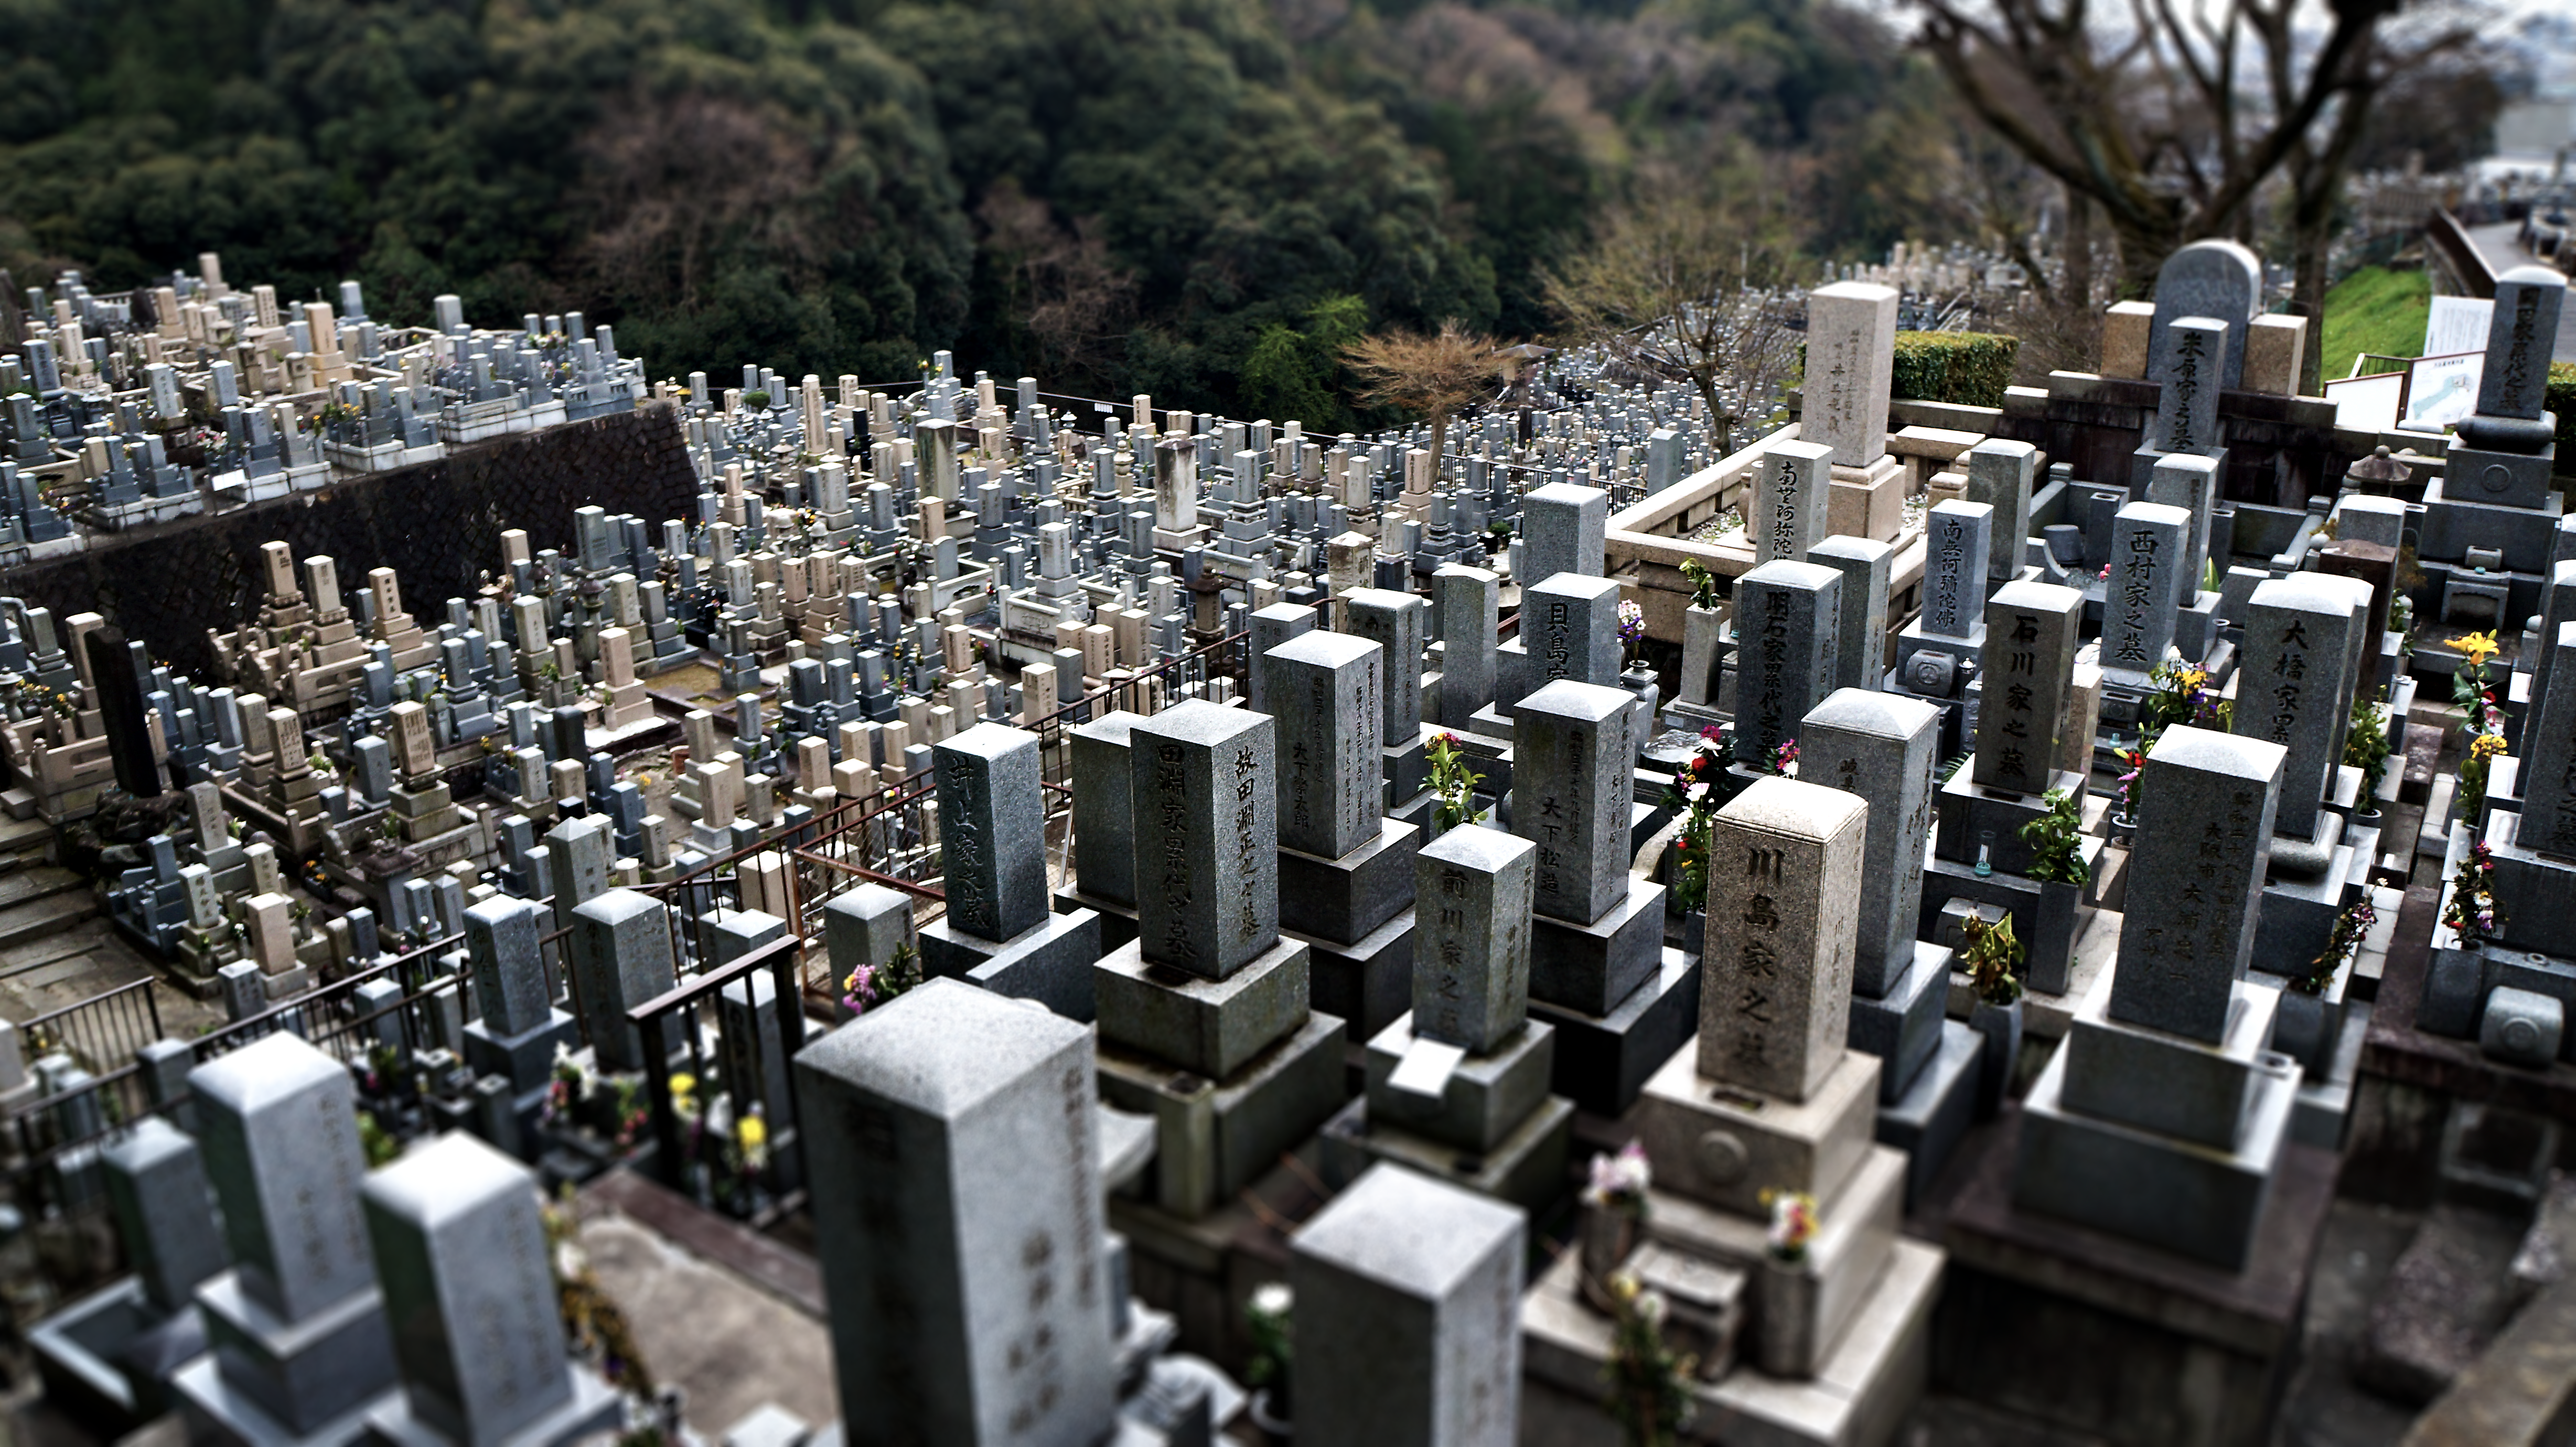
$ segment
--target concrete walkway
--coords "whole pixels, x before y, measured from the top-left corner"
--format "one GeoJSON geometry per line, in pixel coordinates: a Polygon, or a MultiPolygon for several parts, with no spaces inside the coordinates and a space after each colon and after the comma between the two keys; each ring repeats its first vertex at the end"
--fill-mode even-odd
{"type": "MultiPolygon", "coordinates": [[[[2519,222],[2503,222],[2463,228],[2480,255],[2497,274],[2521,266],[2539,264],[2517,241],[2519,222]]],[[[2576,305],[2562,308],[2553,358],[2561,362],[2576,362],[2576,305]]]]}

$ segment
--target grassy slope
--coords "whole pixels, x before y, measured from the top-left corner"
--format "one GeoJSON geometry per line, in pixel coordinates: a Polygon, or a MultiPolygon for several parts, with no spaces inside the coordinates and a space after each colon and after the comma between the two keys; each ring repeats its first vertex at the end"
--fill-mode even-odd
{"type": "Polygon", "coordinates": [[[2363,352],[2408,357],[2418,355],[2423,339],[2430,298],[2430,281],[2422,270],[2398,271],[2369,267],[2356,271],[2328,292],[2325,303],[2320,376],[2329,381],[2348,375],[2355,356],[2363,352]]]}

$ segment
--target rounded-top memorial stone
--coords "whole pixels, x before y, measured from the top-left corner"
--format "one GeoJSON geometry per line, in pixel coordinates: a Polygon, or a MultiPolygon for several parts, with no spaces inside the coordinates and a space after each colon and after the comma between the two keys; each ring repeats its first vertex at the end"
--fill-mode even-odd
{"type": "Polygon", "coordinates": [[[2238,242],[2214,239],[2191,243],[2170,255],[2158,272],[2154,295],[2154,313],[2149,352],[2149,380],[2164,381],[2169,360],[2170,329],[2175,321],[2188,317],[2210,318],[2228,325],[2220,386],[2232,389],[2241,385],[2245,330],[2258,311],[2262,290],[2261,261],[2250,249],[2238,242]]]}
{"type": "Polygon", "coordinates": [[[2540,419],[2550,363],[2554,352],[2567,288],[2566,278],[2546,267],[2531,265],[2510,269],[2498,278],[2479,393],[2477,413],[2502,418],[2540,419]]]}

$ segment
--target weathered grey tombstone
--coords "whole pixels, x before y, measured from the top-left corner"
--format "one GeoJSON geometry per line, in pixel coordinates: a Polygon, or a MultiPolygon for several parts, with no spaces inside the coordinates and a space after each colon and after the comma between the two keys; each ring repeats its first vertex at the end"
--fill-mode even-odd
{"type": "Polygon", "coordinates": [[[1814,546],[1826,536],[1834,448],[1805,441],[1783,440],[1768,444],[1754,470],[1754,492],[1745,526],[1752,539],[1757,566],[1779,560],[1804,562],[1814,546]]]}
{"type": "Polygon", "coordinates": [[[550,1075],[554,1047],[574,1026],[568,1015],[551,1005],[539,943],[542,905],[498,894],[465,910],[464,928],[474,1001],[481,1016],[464,1027],[467,1063],[479,1074],[505,1077],[521,1093],[541,1089],[550,1075]]]}
{"type": "Polygon", "coordinates": [[[1610,687],[1618,682],[1621,652],[1617,633],[1621,583],[1601,577],[1561,573],[1522,591],[1520,640],[1528,651],[1530,683],[1541,685],[1561,679],[1610,687]]]}
{"type": "Polygon", "coordinates": [[[1537,913],[1573,923],[1589,923],[1614,906],[1627,890],[1631,757],[1627,696],[1606,688],[1560,680],[1524,698],[1515,709],[1514,831],[1540,846],[1532,903],[1537,913]]]}
{"type": "Polygon", "coordinates": [[[2145,502],[2178,507],[2190,515],[2191,521],[2176,596],[2181,603],[2189,604],[2200,590],[2206,573],[2213,516],[2221,481],[2216,459],[2205,455],[2176,453],[2158,457],[2151,468],[2145,502]]]}
{"type": "MultiPolygon", "coordinates": [[[[1074,815],[1076,880],[1080,893],[1132,909],[1135,904],[1134,826],[1128,733],[1145,716],[1119,709],[1070,731],[1072,804],[1074,815]]],[[[1305,614],[1311,627],[1313,611],[1305,608],[1305,614]]]]}
{"type": "Polygon", "coordinates": [[[1130,753],[1140,940],[1144,959],[1208,979],[1224,979],[1270,949],[1277,940],[1276,795],[1268,775],[1275,765],[1272,718],[1192,699],[1130,727],[1130,753]]]}
{"type": "Polygon", "coordinates": [[[368,1178],[363,1191],[366,1225],[382,1281],[385,1313],[393,1323],[403,1394],[374,1412],[369,1423],[380,1441],[472,1447],[549,1447],[622,1425],[622,1401],[599,1377],[570,1363],[539,1206],[538,1180],[524,1167],[468,1134],[454,1131],[408,1153],[368,1178]]]}
{"type": "Polygon", "coordinates": [[[1255,712],[1271,712],[1266,703],[1265,683],[1256,661],[1277,646],[1316,628],[1319,622],[1316,609],[1310,605],[1279,603],[1256,610],[1249,617],[1248,655],[1256,664],[1247,677],[1248,704],[1255,712]]]}
{"type": "Polygon", "coordinates": [[[2076,589],[2018,579],[1999,588],[1986,605],[1986,663],[1972,777],[1978,786],[2037,795],[2058,782],[2058,737],[2063,730],[2074,656],[2081,634],[2085,598],[2076,589]]]}
{"type": "MultiPolygon", "coordinates": [[[[1379,672],[1384,649],[1365,638],[1339,633],[1314,633],[1289,641],[1260,660],[1274,700],[1275,784],[1278,847],[1320,863],[1336,861],[1377,841],[1382,831],[1381,728],[1384,719],[1379,672]]],[[[1291,929],[1313,931],[1307,896],[1326,882],[1283,858],[1280,886],[1280,918],[1291,929]]]]}
{"type": "Polygon", "coordinates": [[[2107,682],[2142,691],[2173,640],[2191,521],[2190,514],[2178,507],[2152,503],[2130,503],[2120,508],[2114,519],[2112,548],[2103,610],[2101,664],[2107,682]]]}
{"type": "Polygon", "coordinates": [[[1527,1224],[1522,1212],[1400,1167],[1380,1163],[1312,1219],[1292,1237],[1290,1275],[1298,1320],[1298,1428],[1301,1439],[1386,1447],[1508,1447],[1517,1442],[1520,1371],[1519,1287],[1527,1224]]]}
{"type": "Polygon", "coordinates": [[[1596,578],[1602,575],[1609,493],[1599,488],[1557,483],[1533,489],[1522,498],[1522,572],[1517,579],[1525,588],[1564,573],[1596,578]]]}
{"type": "Polygon", "coordinates": [[[197,1298],[214,1350],[181,1369],[172,1380],[197,1439],[249,1444],[278,1440],[280,1428],[300,1439],[341,1428],[395,1385],[394,1349],[358,1197],[365,1172],[352,1078],[338,1062],[293,1034],[278,1032],[205,1063],[191,1073],[207,1172],[221,1208],[234,1266],[198,1286],[197,1298]]]}
{"type": "Polygon", "coordinates": [[[546,846],[553,863],[556,927],[569,927],[574,909],[610,886],[615,856],[614,829],[608,818],[598,815],[588,815],[563,821],[546,834],[546,846]]]}
{"type": "MultiPolygon", "coordinates": [[[[675,988],[676,982],[667,907],[652,897],[631,889],[612,887],[575,908],[567,949],[578,988],[587,1036],[603,1069],[643,1070],[647,1057],[639,1034],[626,1012],[675,988]]],[[[662,1045],[666,1052],[677,1044],[668,1034],[662,1045]]],[[[677,1018],[666,1021],[666,1030],[676,1030],[677,1018]]]]}
{"type": "Polygon", "coordinates": [[[1099,915],[1090,909],[1049,912],[1039,742],[1037,735],[1000,723],[983,723],[933,745],[941,830],[941,858],[947,894],[947,914],[919,931],[925,973],[958,977],[1003,994],[1037,1000],[1070,1018],[1087,1021],[1095,1011],[1090,967],[1100,954],[1099,915]]]}
{"type": "Polygon", "coordinates": [[[2238,242],[2206,239],[2179,249],[2166,259],[2158,274],[2149,346],[2149,380],[2165,379],[2174,342],[2172,327],[2185,317],[2211,318],[2229,327],[2223,365],[2213,387],[2236,388],[2242,385],[2243,355],[2248,324],[2259,312],[2263,293],[2261,263],[2254,253],[2238,242]]]}
{"type": "Polygon", "coordinates": [[[2499,277],[2481,378],[2477,412],[2482,416],[2536,420],[2543,415],[2547,378],[2567,289],[2567,279],[2541,266],[2514,267],[2499,277]]]}
{"type": "Polygon", "coordinates": [[[723,1076],[737,1116],[749,1114],[756,1106],[772,1132],[782,1132],[795,1124],[794,1102],[789,1081],[789,1062],[781,1034],[775,979],[768,971],[757,971],[723,985],[718,1000],[723,1076]]]}
{"type": "Polygon", "coordinates": [[[825,944],[836,984],[846,980],[859,966],[882,967],[910,936],[912,900],[900,891],[871,882],[863,882],[830,898],[824,906],[825,944]]]}
{"type": "Polygon", "coordinates": [[[2242,327],[2204,316],[2185,316],[2164,327],[2165,349],[2154,435],[2157,447],[2167,453],[2213,453],[2218,447],[2217,413],[2222,370],[2231,360],[2241,369],[2242,327]]]}
{"type": "Polygon", "coordinates": [[[1418,852],[1415,863],[1417,958],[1412,991],[1412,1036],[1456,1045],[1471,1054],[1485,1054],[1522,1029],[1527,1020],[1529,985],[1529,927],[1536,846],[1527,840],[1495,830],[1471,826],[1454,829],[1418,852]]]}
{"type": "Polygon", "coordinates": [[[1940,716],[1937,706],[1899,695],[1850,688],[1837,690],[1807,715],[1801,725],[1800,779],[1852,794],[1870,804],[1855,934],[1854,989],[1874,999],[1885,995],[1913,966],[1923,887],[1922,860],[1932,814],[1932,783],[1940,716]]]}
{"type": "Polygon", "coordinates": [[[989,941],[1008,940],[1039,922],[1047,911],[1039,739],[1033,734],[1001,724],[985,723],[934,744],[947,920],[957,928],[989,941]]]}
{"type": "MultiPolygon", "coordinates": [[[[2522,780],[2523,799],[2514,842],[2521,848],[2562,860],[2576,858],[2576,621],[2561,625],[2549,640],[2553,676],[2547,695],[2533,700],[2522,780]]],[[[2511,929],[2511,910],[2507,910],[2507,928],[2511,929]]],[[[2551,913],[2564,913],[2563,904],[2551,913]]]]}
{"type": "Polygon", "coordinates": [[[1988,555],[1988,578],[2001,582],[2019,575],[2030,527],[2032,496],[2036,480],[2037,448],[2028,442],[1990,437],[1969,450],[1966,500],[1993,508],[1993,536],[1988,555]]]}
{"type": "Polygon", "coordinates": [[[2215,1043],[2224,1038],[2229,1020],[2230,987],[2245,973],[2287,751],[2277,744],[2185,726],[2167,728],[2147,756],[2140,780],[2140,816],[2129,866],[2131,899],[2164,902],[2123,928],[2108,1013],[2115,1020],[2215,1043]]]}
{"type": "Polygon", "coordinates": [[[1382,723],[1380,731],[1383,749],[1402,750],[1418,745],[1422,724],[1421,659],[1429,610],[1429,601],[1415,594],[1363,588],[1348,595],[1345,633],[1377,644],[1384,651],[1380,662],[1382,723]]]}
{"type": "Polygon", "coordinates": [[[809,1045],[796,1057],[797,1089],[812,1125],[805,1139],[839,1397],[852,1447],[904,1447],[916,1443],[1024,1443],[1034,1447],[1093,1447],[1113,1431],[1110,1301],[1095,1129],[1093,1033],[1077,1023],[952,981],[934,980],[809,1045]]]}
{"type": "Polygon", "coordinates": [[[1737,649],[1736,722],[1738,756],[1747,760],[1767,759],[1793,735],[1798,721],[1830,692],[1839,673],[1840,574],[1819,564],[1781,560],[1759,565],[1736,582],[1735,636],[1737,649]]]}
{"type": "Polygon", "coordinates": [[[1987,587],[1995,508],[1985,503],[1953,499],[1934,504],[1927,517],[1922,631],[1945,638],[1978,639],[1981,635],[1981,607],[1987,587]]]}
{"type": "Polygon", "coordinates": [[[2281,745],[2286,751],[2275,828],[2286,837],[2310,839],[2342,763],[2353,694],[2351,663],[2359,656],[2360,632],[2368,621],[2368,585],[2320,574],[2303,573],[2263,582],[2253,592],[2247,612],[2231,732],[2281,745]]]}
{"type": "Polygon", "coordinates": [[[108,1193],[124,1245],[148,1300],[162,1312],[181,1312],[192,1304],[194,1289],[229,1265],[223,1230],[196,1141],[160,1117],[147,1117],[102,1152],[108,1193]]]}
{"type": "Polygon", "coordinates": [[[1890,580],[1895,549],[1889,543],[1843,535],[1830,535],[1809,550],[1807,562],[1833,569],[1842,576],[1838,610],[1836,687],[1877,688],[1886,665],[1884,656],[1890,580]]]}
{"type": "Polygon", "coordinates": [[[1892,389],[1893,354],[1901,297],[1897,289],[1876,283],[1852,281],[1817,287],[1807,295],[1808,342],[1801,438],[1830,448],[1834,465],[1866,469],[1886,455],[1888,410],[1892,389]]]}
{"type": "Polygon", "coordinates": [[[1439,710],[1441,726],[1451,730],[1468,730],[1473,714],[1492,703],[1495,695],[1499,579],[1491,570],[1451,563],[1435,571],[1433,582],[1439,604],[1442,650],[1439,710]]]}
{"type": "Polygon", "coordinates": [[[1861,893],[1868,805],[1858,797],[1828,787],[1774,776],[1757,780],[1719,811],[1712,829],[1697,1069],[1702,1077],[1794,1102],[1809,1100],[1842,1063],[1850,1008],[1857,918],[1849,903],[1861,893]]]}

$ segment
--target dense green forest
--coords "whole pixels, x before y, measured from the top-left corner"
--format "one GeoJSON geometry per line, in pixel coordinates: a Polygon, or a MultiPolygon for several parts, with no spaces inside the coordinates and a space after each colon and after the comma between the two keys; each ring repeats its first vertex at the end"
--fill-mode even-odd
{"type": "Polygon", "coordinates": [[[1394,0],[538,0],[0,0],[0,261],[25,285],[72,265],[113,289],[221,251],[231,282],[269,281],[294,298],[358,277],[379,320],[425,322],[431,296],[456,291],[481,325],[580,306],[659,374],[744,363],[894,381],[943,346],[972,366],[1106,397],[1145,389],[1174,405],[1308,414],[1332,409],[1332,344],[1365,329],[1454,318],[1511,336],[1543,332],[1537,268],[1583,240],[1588,217],[1640,174],[1746,177],[1791,216],[1812,253],[1855,257],[1973,221],[1944,209],[1958,141],[1936,78],[1860,14],[1802,0],[1413,4],[1394,0]]]}

